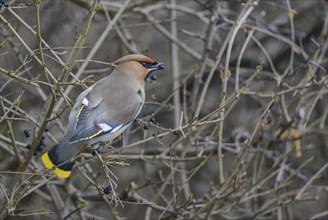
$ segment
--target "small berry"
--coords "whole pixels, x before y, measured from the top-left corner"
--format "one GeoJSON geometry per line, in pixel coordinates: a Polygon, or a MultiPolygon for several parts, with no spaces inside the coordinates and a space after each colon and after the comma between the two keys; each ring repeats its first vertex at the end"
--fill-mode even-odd
{"type": "Polygon", "coordinates": [[[1,0],[0,1],[0,10],[4,5],[4,7],[8,7],[9,6],[8,2],[1,0]]]}
{"type": "Polygon", "coordinates": [[[157,78],[157,76],[156,75],[152,75],[151,78],[151,80],[155,81],[157,78]]]}
{"type": "Polygon", "coordinates": [[[149,121],[153,123],[155,122],[155,118],[153,116],[149,121]]]}
{"type": "Polygon", "coordinates": [[[172,133],[175,135],[179,135],[179,132],[180,131],[176,130],[172,133]]]}
{"type": "Polygon", "coordinates": [[[45,129],[45,132],[48,132],[49,130],[49,128],[47,126],[45,129]]]}
{"type": "Polygon", "coordinates": [[[143,130],[148,130],[149,129],[149,125],[147,124],[145,124],[143,128],[145,129],[143,130]]]}
{"type": "Polygon", "coordinates": [[[112,192],[112,187],[110,186],[105,187],[107,188],[103,188],[103,192],[108,195],[109,194],[113,193],[112,192]]]}
{"type": "Polygon", "coordinates": [[[32,145],[31,144],[27,144],[26,147],[27,149],[31,149],[32,145]]]}
{"type": "Polygon", "coordinates": [[[26,129],[23,131],[26,138],[29,138],[30,136],[30,132],[26,129]]]}
{"type": "Polygon", "coordinates": [[[40,143],[37,147],[36,150],[37,151],[41,152],[44,148],[45,146],[45,145],[40,143]]]}

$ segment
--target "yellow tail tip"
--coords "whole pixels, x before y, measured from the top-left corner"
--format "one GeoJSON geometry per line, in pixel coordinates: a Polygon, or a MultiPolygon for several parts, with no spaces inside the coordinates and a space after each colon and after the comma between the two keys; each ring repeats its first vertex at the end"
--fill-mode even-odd
{"type": "Polygon", "coordinates": [[[53,171],[58,177],[63,178],[67,178],[71,175],[71,171],[66,171],[59,168],[55,168],[53,171]]]}
{"type": "Polygon", "coordinates": [[[48,152],[44,153],[41,157],[41,159],[44,165],[47,169],[51,169],[55,166],[52,162],[49,157],[48,152]]]}
{"type": "Polygon", "coordinates": [[[44,165],[47,169],[51,169],[58,177],[63,178],[68,178],[70,176],[71,172],[72,171],[66,171],[59,168],[54,165],[52,161],[51,161],[49,156],[47,151],[46,153],[44,153],[41,157],[41,159],[44,165]]]}

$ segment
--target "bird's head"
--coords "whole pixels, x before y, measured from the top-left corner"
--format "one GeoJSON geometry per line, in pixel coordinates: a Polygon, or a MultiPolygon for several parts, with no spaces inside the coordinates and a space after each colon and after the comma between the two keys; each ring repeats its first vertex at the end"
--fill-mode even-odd
{"type": "Polygon", "coordinates": [[[135,75],[138,79],[147,80],[147,79],[154,71],[164,69],[164,64],[162,63],[157,62],[151,58],[148,57],[144,55],[138,54],[133,54],[131,55],[127,55],[121,58],[114,62],[117,66],[125,69],[135,75]]]}

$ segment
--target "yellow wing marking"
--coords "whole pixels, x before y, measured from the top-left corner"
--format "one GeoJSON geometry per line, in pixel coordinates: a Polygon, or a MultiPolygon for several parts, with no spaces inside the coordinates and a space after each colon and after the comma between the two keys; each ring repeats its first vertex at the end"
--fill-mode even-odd
{"type": "Polygon", "coordinates": [[[88,140],[93,138],[97,136],[104,131],[100,130],[98,132],[88,137],[84,138],[84,140],[88,140]]]}
{"type": "Polygon", "coordinates": [[[78,119],[84,107],[83,103],[80,108],[80,109],[77,114],[76,119],[78,119]]]}

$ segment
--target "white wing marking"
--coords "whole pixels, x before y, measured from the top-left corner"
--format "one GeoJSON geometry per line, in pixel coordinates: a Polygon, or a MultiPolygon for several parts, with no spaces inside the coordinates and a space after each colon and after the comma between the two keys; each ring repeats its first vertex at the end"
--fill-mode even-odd
{"type": "Polygon", "coordinates": [[[105,132],[109,131],[113,129],[112,127],[105,123],[98,123],[97,125],[99,126],[101,130],[105,132]]]}
{"type": "Polygon", "coordinates": [[[112,129],[110,133],[114,133],[119,130],[119,129],[123,127],[123,124],[122,124],[120,125],[119,125],[112,129]]]}
{"type": "Polygon", "coordinates": [[[89,101],[87,100],[89,99],[85,98],[82,100],[82,104],[86,106],[88,106],[89,101]]]}

